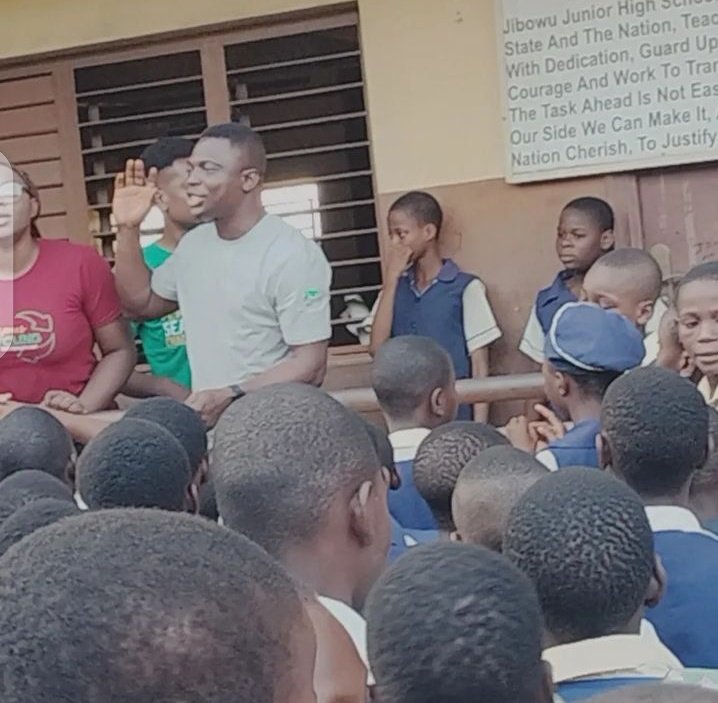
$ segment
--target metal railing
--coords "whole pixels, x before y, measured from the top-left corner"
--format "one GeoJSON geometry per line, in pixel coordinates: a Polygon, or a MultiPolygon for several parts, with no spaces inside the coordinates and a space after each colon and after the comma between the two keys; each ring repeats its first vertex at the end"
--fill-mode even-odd
{"type": "MultiPolygon", "coordinates": [[[[457,389],[461,403],[476,403],[515,400],[527,400],[540,399],[544,397],[543,376],[539,373],[512,375],[498,376],[481,379],[465,379],[457,382],[457,389]]],[[[369,388],[356,388],[333,392],[332,396],[351,409],[361,412],[370,412],[379,410],[379,405],[373,390],[369,388]]]]}

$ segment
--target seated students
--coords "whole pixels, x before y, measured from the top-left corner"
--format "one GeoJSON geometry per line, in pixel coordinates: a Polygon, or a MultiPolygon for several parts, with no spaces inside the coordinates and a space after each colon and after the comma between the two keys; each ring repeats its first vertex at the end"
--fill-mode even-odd
{"type": "Polygon", "coordinates": [[[556,244],[557,255],[564,268],[556,277],[552,284],[538,293],[519,347],[524,354],[539,364],[543,363],[545,340],[555,313],[565,304],[579,300],[585,274],[602,255],[613,249],[615,243],[614,230],[614,214],[610,205],[598,197],[582,197],[571,201],[562,210],[558,224],[556,244]]]}
{"type": "MultiPolygon", "coordinates": [[[[415,334],[431,337],[444,347],[451,356],[457,379],[487,377],[490,371],[488,346],[502,336],[487,298],[485,285],[474,275],[462,272],[454,261],[441,257],[439,240],[443,219],[441,207],[434,197],[424,192],[410,192],[401,197],[391,206],[388,219],[389,234],[391,242],[390,255],[384,279],[384,286],[374,312],[367,324],[371,324],[371,349],[374,354],[388,338],[402,335],[415,334]]],[[[461,406],[458,417],[463,420],[473,419],[471,406],[461,406]]],[[[487,421],[488,406],[478,406],[475,420],[487,421]]]]}
{"type": "Polygon", "coordinates": [[[698,388],[708,404],[718,408],[718,328],[715,323],[718,312],[718,261],[712,261],[697,266],[690,270],[678,284],[675,303],[678,319],[678,329],[680,341],[686,353],[694,362],[702,377],[698,388]]]}
{"type": "Polygon", "coordinates": [[[718,538],[701,527],[697,517],[688,509],[690,486],[696,472],[706,461],[708,442],[708,410],[700,394],[690,382],[667,370],[653,367],[633,371],[617,380],[606,393],[602,415],[602,464],[639,493],[644,502],[654,535],[656,550],[668,574],[668,586],[665,599],[647,614],[662,640],[687,667],[718,668],[718,601],[714,590],[718,579],[718,538]]]}
{"type": "Polygon", "coordinates": [[[73,502],[72,493],[65,483],[45,472],[36,470],[21,470],[0,481],[0,525],[4,523],[15,511],[28,504],[40,499],[51,498],[71,503],[73,502]]]}
{"type": "Polygon", "coordinates": [[[158,425],[140,419],[124,419],[104,430],[88,444],[80,456],[77,466],[77,484],[78,502],[91,509],[126,507],[158,508],[171,511],[197,512],[197,488],[187,455],[182,446],[169,432],[158,425]]]}
{"type": "MultiPolygon", "coordinates": [[[[554,419],[546,429],[538,428],[539,435],[548,440],[547,448],[536,455],[551,471],[568,466],[599,467],[596,449],[596,438],[600,429],[600,413],[603,396],[608,386],[625,371],[639,366],[644,356],[643,340],[637,328],[626,318],[619,314],[590,303],[568,303],[556,313],[546,340],[545,359],[543,367],[546,395],[557,415],[558,422],[554,419]],[[570,421],[574,425],[566,432],[561,421],[570,421]]],[[[520,418],[507,427],[507,433],[515,447],[529,451],[537,449],[538,434],[532,436],[527,423],[520,418]]],[[[552,417],[550,410],[542,409],[545,416],[552,417]]]]}
{"type": "Polygon", "coordinates": [[[709,406],[709,450],[708,457],[703,466],[696,471],[690,486],[690,509],[696,514],[704,528],[718,535],[718,411],[709,406]]]}
{"type": "Polygon", "coordinates": [[[46,472],[55,477],[67,482],[72,471],[76,453],[72,439],[63,425],[50,414],[42,409],[34,406],[23,406],[12,411],[0,421],[0,480],[17,471],[24,470],[37,470],[46,472]]]}
{"type": "Polygon", "coordinates": [[[79,509],[73,502],[51,498],[40,498],[19,508],[0,525],[0,556],[4,555],[13,545],[40,529],[56,522],[66,517],[70,517],[79,513],[79,509]]]}
{"type": "Polygon", "coordinates": [[[278,559],[296,579],[308,586],[347,630],[366,663],[365,623],[357,611],[362,607],[368,591],[385,566],[390,544],[390,528],[387,501],[388,486],[392,479],[380,463],[364,425],[358,416],[317,388],[298,384],[277,384],[254,392],[227,408],[217,425],[211,466],[219,511],[224,524],[248,536],[278,559]]]}
{"type": "Polygon", "coordinates": [[[552,699],[550,672],[541,659],[541,614],[535,593],[527,578],[505,558],[476,546],[443,543],[425,546],[412,550],[384,574],[371,592],[368,609],[369,653],[376,680],[375,699],[384,703],[539,703],[549,703],[552,699]]]}
{"type": "Polygon", "coordinates": [[[535,584],[541,604],[546,631],[544,656],[551,665],[558,695],[567,703],[583,700],[607,690],[644,681],[663,680],[683,668],[678,659],[650,632],[641,627],[644,608],[654,606],[661,598],[665,576],[655,557],[651,530],[641,498],[627,487],[604,473],[575,468],[547,476],[530,488],[517,504],[507,522],[504,540],[504,552],[535,584]]]}
{"type": "Polygon", "coordinates": [[[455,536],[462,542],[481,545],[495,552],[501,552],[504,528],[509,515],[515,504],[527,489],[547,474],[547,468],[528,453],[506,446],[495,446],[487,449],[469,462],[460,473],[452,498],[452,514],[456,530],[455,536]]]}
{"type": "Polygon", "coordinates": [[[507,439],[492,427],[479,423],[457,421],[435,428],[420,445],[414,463],[414,478],[417,489],[429,506],[439,529],[439,538],[448,540],[455,527],[452,517],[452,496],[459,475],[468,462],[490,447],[508,444],[507,439]]]}
{"type": "Polygon", "coordinates": [[[292,581],[266,553],[242,536],[197,518],[153,510],[117,510],[89,513],[63,520],[26,538],[0,560],[0,586],[4,603],[0,613],[0,693],[3,703],[70,701],[77,703],[152,703],[254,701],[258,703],[315,703],[312,676],[315,643],[311,625],[292,581]]]}
{"type": "Polygon", "coordinates": [[[394,457],[401,480],[401,488],[389,494],[389,510],[391,515],[403,528],[421,530],[435,530],[436,526],[429,507],[418,493],[414,484],[412,466],[418,447],[432,429],[455,419],[457,410],[457,397],[455,387],[455,377],[450,357],[439,344],[429,338],[417,336],[401,336],[389,340],[378,349],[371,370],[372,384],[390,432],[389,438],[394,448],[394,457]]]}
{"type": "Polygon", "coordinates": [[[601,257],[586,274],[583,281],[582,298],[603,308],[617,311],[633,322],[645,334],[644,344],[647,350],[642,364],[646,365],[655,361],[658,353],[658,327],[666,308],[660,297],[662,286],[662,273],[655,259],[648,253],[640,249],[632,248],[623,248],[608,253],[601,257]]]}

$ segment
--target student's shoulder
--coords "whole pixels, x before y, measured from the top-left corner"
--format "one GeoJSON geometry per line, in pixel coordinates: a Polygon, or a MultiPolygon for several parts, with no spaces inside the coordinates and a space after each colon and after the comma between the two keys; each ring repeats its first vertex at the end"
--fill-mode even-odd
{"type": "Polygon", "coordinates": [[[216,225],[212,222],[207,222],[198,224],[183,235],[173,253],[173,256],[178,256],[187,255],[188,252],[193,252],[200,247],[205,248],[209,242],[208,237],[216,236],[216,225]]]}
{"type": "Polygon", "coordinates": [[[278,216],[267,214],[261,224],[263,231],[262,235],[273,263],[278,266],[283,266],[289,263],[294,264],[300,262],[326,260],[321,248],[313,239],[307,237],[301,232],[278,216]]]}

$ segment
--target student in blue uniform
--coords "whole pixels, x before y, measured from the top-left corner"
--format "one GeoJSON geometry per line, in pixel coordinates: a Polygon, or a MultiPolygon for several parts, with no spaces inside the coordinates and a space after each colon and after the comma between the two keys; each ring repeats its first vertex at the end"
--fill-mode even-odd
{"type": "Polygon", "coordinates": [[[441,540],[448,540],[455,529],[452,514],[452,496],[460,473],[469,462],[490,447],[508,445],[506,438],[491,426],[473,422],[457,421],[435,428],[421,444],[415,459],[413,469],[416,488],[429,506],[436,522],[441,540]]]}
{"type": "Polygon", "coordinates": [[[549,422],[531,425],[523,418],[517,418],[507,426],[507,434],[517,448],[532,451],[540,448],[539,440],[546,442],[545,449],[537,452],[537,458],[551,470],[572,466],[600,467],[595,443],[600,430],[600,416],[602,400],[608,386],[623,373],[640,365],[645,353],[642,336],[634,324],[622,315],[590,303],[567,303],[554,317],[546,340],[543,370],[546,394],[554,412],[540,406],[536,408],[549,422]],[[569,430],[565,430],[564,422],[573,423],[569,430]]]}
{"type": "Polygon", "coordinates": [[[543,362],[545,338],[555,314],[565,304],[579,300],[585,274],[602,255],[613,249],[615,243],[614,230],[614,214],[610,205],[602,199],[594,197],[580,197],[569,202],[562,211],[558,223],[556,245],[556,253],[563,267],[551,285],[539,291],[519,347],[524,354],[539,364],[543,362]]]}
{"type": "Polygon", "coordinates": [[[604,473],[574,468],[547,476],[530,488],[520,500],[509,518],[504,537],[504,554],[534,581],[542,608],[545,626],[544,657],[551,665],[557,694],[566,703],[583,700],[615,688],[643,683],[679,679],[684,668],[674,654],[658,640],[651,627],[642,626],[644,609],[654,607],[660,600],[665,587],[665,574],[655,556],[652,532],[641,498],[630,488],[604,473]]]}
{"type": "Polygon", "coordinates": [[[665,599],[647,614],[663,641],[686,666],[718,669],[718,598],[715,593],[718,582],[718,537],[701,526],[697,517],[690,509],[690,487],[696,472],[706,462],[709,431],[708,407],[694,385],[673,372],[655,367],[636,370],[616,381],[607,392],[602,413],[601,456],[603,465],[639,493],[644,502],[654,535],[656,549],[668,574],[668,585],[665,599]]]}
{"type": "Polygon", "coordinates": [[[436,531],[436,524],[428,506],[416,490],[413,477],[413,463],[418,447],[434,428],[454,420],[457,412],[457,399],[453,366],[448,354],[434,339],[418,336],[401,336],[389,340],[380,347],[375,356],[371,372],[372,385],[385,418],[398,472],[401,478],[401,487],[389,494],[389,508],[392,518],[404,529],[436,531]]]}
{"type": "MultiPolygon", "coordinates": [[[[488,346],[501,336],[486,294],[486,287],[476,276],[461,271],[455,262],[441,257],[439,239],[443,218],[442,210],[435,198],[425,192],[410,192],[398,199],[390,208],[388,225],[391,243],[389,261],[384,279],[384,287],[367,326],[371,324],[371,349],[374,354],[387,339],[402,335],[421,335],[433,338],[447,350],[453,362],[456,375],[459,379],[488,376],[490,371],[488,346]]],[[[488,405],[477,406],[474,420],[487,421],[488,405]]],[[[473,419],[471,406],[461,406],[458,419],[473,419]]]]}

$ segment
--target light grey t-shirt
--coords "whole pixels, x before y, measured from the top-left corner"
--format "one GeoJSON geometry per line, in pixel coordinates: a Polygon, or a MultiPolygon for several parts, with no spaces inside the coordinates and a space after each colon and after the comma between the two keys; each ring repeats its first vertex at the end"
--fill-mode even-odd
{"type": "Polygon", "coordinates": [[[213,222],[200,225],[184,235],[172,256],[152,273],[152,289],[158,296],[178,302],[183,314],[194,391],[223,387],[243,381],[274,366],[287,356],[290,347],[327,340],[331,336],[330,313],[330,295],[331,269],[320,247],[278,217],[267,214],[255,227],[239,239],[231,241],[220,238],[213,222]]]}

